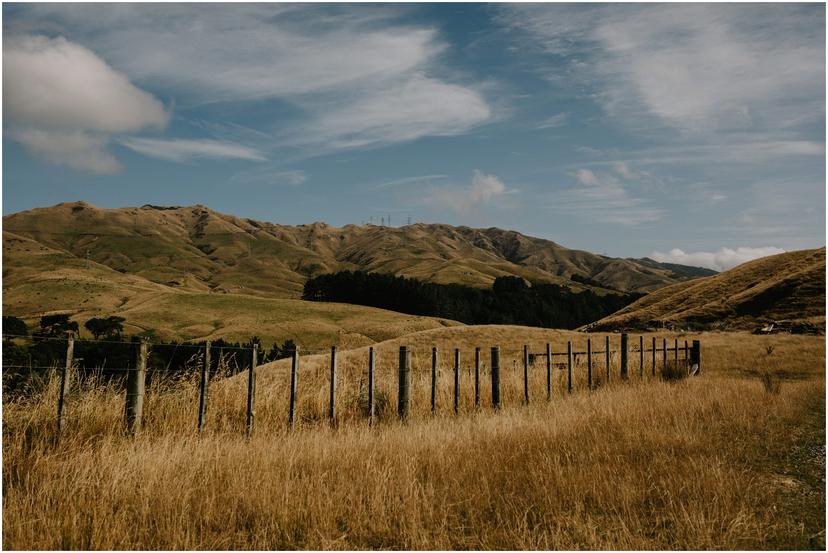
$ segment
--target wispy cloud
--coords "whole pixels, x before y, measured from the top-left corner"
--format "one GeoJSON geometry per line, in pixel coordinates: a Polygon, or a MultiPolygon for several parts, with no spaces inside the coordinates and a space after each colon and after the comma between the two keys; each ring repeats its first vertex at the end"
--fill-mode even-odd
{"type": "Polygon", "coordinates": [[[448,186],[432,189],[426,201],[431,205],[439,209],[449,209],[462,214],[467,214],[477,208],[491,204],[507,195],[514,194],[517,190],[506,186],[501,179],[496,176],[485,174],[475,169],[470,185],[464,186],[448,186]]]}
{"type": "Polygon", "coordinates": [[[199,158],[220,159],[239,159],[251,161],[262,161],[266,159],[265,155],[253,148],[241,145],[211,140],[165,139],[156,139],[132,137],[118,139],[120,143],[130,149],[148,156],[171,161],[182,162],[199,158]]]}
{"type": "Polygon", "coordinates": [[[408,185],[430,183],[437,180],[445,179],[447,176],[440,174],[436,174],[432,175],[424,175],[401,178],[379,184],[374,187],[376,189],[391,188],[399,186],[408,185]]]}
{"type": "Polygon", "coordinates": [[[292,108],[291,117],[284,119],[257,145],[260,149],[301,147],[303,152],[326,153],[336,149],[381,146],[433,135],[445,136],[465,133],[492,118],[492,111],[478,86],[454,75],[441,56],[448,46],[431,26],[398,21],[403,10],[377,6],[314,6],[263,4],[211,4],[105,5],[31,6],[18,21],[30,27],[60,28],[78,35],[138,82],[157,83],[174,93],[179,105],[276,101],[292,108]]]}
{"type": "Polygon", "coordinates": [[[567,113],[559,113],[544,120],[537,124],[536,127],[538,129],[544,129],[561,127],[565,125],[567,120],[567,113]]]}
{"type": "Polygon", "coordinates": [[[623,164],[616,168],[617,174],[596,172],[586,168],[579,169],[572,175],[577,182],[577,186],[554,194],[552,203],[549,207],[556,212],[576,215],[585,218],[589,224],[617,224],[631,226],[660,220],[663,215],[663,210],[655,206],[648,200],[631,196],[626,189],[622,180],[624,173],[633,176],[631,170],[623,164]]]}
{"type": "Polygon", "coordinates": [[[270,167],[264,167],[264,168],[241,172],[234,175],[229,179],[233,182],[244,183],[252,183],[282,186],[299,186],[303,184],[307,181],[308,177],[304,171],[298,170],[281,170],[270,167]]]}
{"type": "Polygon", "coordinates": [[[589,83],[609,113],[622,117],[648,114],[671,126],[687,131],[715,132],[731,129],[778,129],[808,121],[813,122],[824,118],[825,57],[824,46],[824,6],[764,5],[745,10],[742,6],[717,4],[559,5],[514,5],[504,8],[504,20],[513,27],[526,29],[540,46],[577,64],[578,84],[589,83]]]}
{"type": "Polygon", "coordinates": [[[704,267],[718,271],[725,271],[746,262],[763,257],[784,253],[782,249],[776,247],[768,246],[766,247],[746,247],[728,248],[724,247],[714,252],[699,251],[695,252],[685,252],[681,249],[675,248],[665,253],[654,251],[650,256],[654,261],[704,267]]]}
{"type": "Polygon", "coordinates": [[[10,138],[23,144],[30,153],[56,163],[66,164],[78,170],[101,174],[117,172],[120,166],[115,158],[106,148],[111,135],[148,128],[165,128],[170,115],[156,98],[133,85],[125,75],[115,70],[89,49],[60,37],[53,38],[37,35],[15,35],[5,38],[3,47],[4,113],[11,125],[10,138]]]}

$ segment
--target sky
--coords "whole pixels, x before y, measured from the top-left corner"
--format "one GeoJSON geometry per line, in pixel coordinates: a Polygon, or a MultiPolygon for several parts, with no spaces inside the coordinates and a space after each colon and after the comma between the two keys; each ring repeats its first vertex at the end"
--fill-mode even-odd
{"type": "Polygon", "coordinates": [[[512,229],[574,248],[616,257],[644,257],[723,270],[758,256],[825,245],[825,5],[819,4],[3,4],[3,214],[80,199],[101,207],[202,204],[221,212],[283,224],[325,222],[333,225],[423,222],[512,229]]]}

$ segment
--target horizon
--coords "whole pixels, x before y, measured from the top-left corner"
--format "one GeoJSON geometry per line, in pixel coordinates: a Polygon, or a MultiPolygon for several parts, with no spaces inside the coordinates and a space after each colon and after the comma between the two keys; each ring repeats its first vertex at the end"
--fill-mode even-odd
{"type": "Polygon", "coordinates": [[[4,4],[4,78],[3,215],[81,199],[102,208],[201,204],[217,212],[293,226],[312,220],[338,227],[392,216],[392,228],[408,220],[475,228],[502,228],[602,255],[719,268],[782,252],[825,245],[825,5],[785,5],[454,5],[148,5],[4,4]],[[83,84],[93,77],[98,85],[93,93],[83,84]]]}

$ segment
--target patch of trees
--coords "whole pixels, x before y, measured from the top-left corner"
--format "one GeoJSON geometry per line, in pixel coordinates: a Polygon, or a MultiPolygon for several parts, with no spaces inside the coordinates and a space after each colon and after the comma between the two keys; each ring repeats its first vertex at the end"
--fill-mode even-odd
{"type": "Polygon", "coordinates": [[[528,284],[522,278],[509,276],[496,278],[491,289],[480,289],[458,284],[441,285],[388,274],[344,271],[320,276],[307,280],[302,299],[314,301],[342,302],[382,308],[409,314],[449,318],[468,324],[511,324],[542,327],[572,329],[600,319],[620,309],[639,298],[642,294],[609,294],[601,296],[591,291],[574,292],[564,286],[540,283],[528,284]]]}
{"type": "MultiPolygon", "coordinates": [[[[12,316],[3,316],[3,390],[7,397],[19,397],[43,388],[51,370],[65,366],[68,331],[78,332],[78,323],[70,320],[68,315],[50,315],[41,317],[38,327],[31,331],[23,320],[12,316]]],[[[92,340],[76,339],[74,347],[75,365],[81,378],[95,375],[117,386],[123,386],[127,374],[126,370],[134,367],[141,336],[122,336],[124,319],[120,317],[92,318],[83,325],[96,338],[92,340]]],[[[202,367],[205,342],[190,342],[164,341],[152,337],[148,364],[148,384],[157,376],[179,380],[198,374],[202,367]]],[[[246,342],[229,342],[222,339],[211,341],[211,374],[233,374],[247,369],[252,361],[252,348],[254,343],[259,344],[258,364],[288,357],[296,346],[292,340],[274,343],[269,350],[264,349],[258,336],[246,342]]]]}

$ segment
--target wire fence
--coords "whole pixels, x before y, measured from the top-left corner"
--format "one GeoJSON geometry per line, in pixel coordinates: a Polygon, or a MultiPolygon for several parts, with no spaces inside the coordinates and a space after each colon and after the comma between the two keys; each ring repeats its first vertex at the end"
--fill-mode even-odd
{"type": "MultiPolygon", "coordinates": [[[[294,426],[301,393],[316,396],[326,391],[329,417],[333,423],[338,421],[337,398],[346,377],[350,382],[350,393],[357,394],[364,415],[373,425],[378,381],[382,380],[384,389],[391,388],[395,376],[397,392],[397,416],[405,420],[411,411],[412,381],[419,387],[430,383],[430,407],[433,414],[438,409],[438,396],[444,397],[446,374],[450,375],[449,392],[454,413],[461,409],[461,385],[473,385],[475,410],[485,403],[484,396],[490,396],[489,405],[497,411],[505,401],[527,403],[538,393],[548,401],[561,394],[572,394],[575,388],[591,391],[614,380],[627,381],[637,372],[639,377],[681,378],[700,373],[700,341],[668,344],[665,338],[658,344],[654,337],[648,349],[641,336],[637,348],[629,345],[628,335],[622,334],[617,348],[610,347],[610,336],[603,339],[603,349],[592,349],[592,339],[587,339],[587,349],[574,349],[570,340],[565,351],[554,351],[549,343],[542,352],[530,351],[528,344],[513,357],[501,356],[500,347],[473,348],[473,356],[458,347],[440,352],[436,346],[415,348],[400,346],[396,365],[385,360],[380,370],[375,348],[340,352],[335,345],[329,349],[291,350],[286,362],[268,367],[271,383],[275,376],[289,374],[288,425],[294,426]],[[565,371],[563,380],[554,376],[555,371],[565,371]]],[[[66,397],[69,393],[68,373],[85,371],[88,375],[117,374],[125,386],[125,417],[127,430],[135,435],[141,428],[145,386],[153,374],[182,373],[164,366],[164,360],[157,358],[150,364],[152,350],[157,347],[192,348],[187,369],[189,375],[198,376],[199,412],[198,433],[205,430],[210,383],[215,377],[247,372],[247,398],[246,431],[249,435],[253,430],[259,345],[215,347],[209,341],[202,344],[151,345],[147,340],[123,340],[77,339],[72,334],[68,338],[46,337],[65,346],[65,359],[46,364],[4,363],[4,380],[8,370],[46,370],[58,372],[61,379],[58,407],[58,434],[64,427],[66,397]],[[84,343],[117,344],[128,348],[135,362],[105,367],[82,367],[76,354],[84,343]]],[[[28,338],[36,342],[39,338],[14,335],[2,335],[6,338],[28,338]]]]}

